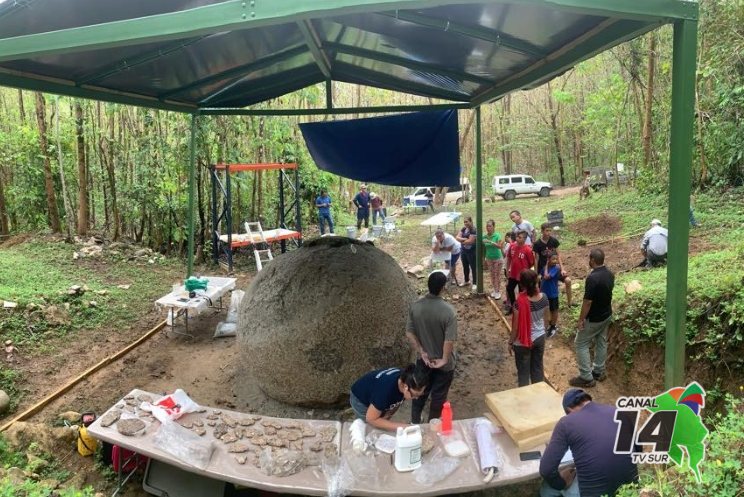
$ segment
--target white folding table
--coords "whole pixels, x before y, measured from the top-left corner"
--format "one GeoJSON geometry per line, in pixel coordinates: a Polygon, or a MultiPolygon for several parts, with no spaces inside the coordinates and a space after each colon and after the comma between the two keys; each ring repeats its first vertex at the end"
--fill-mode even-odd
{"type": "Polygon", "coordinates": [[[433,226],[445,226],[452,222],[454,228],[456,228],[455,224],[457,220],[461,217],[462,213],[458,212],[448,212],[440,212],[421,222],[420,224],[423,226],[429,226],[430,231],[430,235],[433,226]]]}
{"type": "Polygon", "coordinates": [[[210,308],[222,309],[222,297],[228,292],[234,289],[236,284],[236,278],[216,277],[205,277],[208,281],[207,288],[194,291],[195,296],[190,298],[189,293],[183,285],[156,301],[156,306],[161,309],[166,309],[168,313],[168,319],[172,332],[194,338],[188,331],[188,321],[189,315],[198,315],[210,308]],[[175,330],[175,320],[180,315],[184,315],[186,326],[186,334],[175,330]],[[220,304],[215,306],[215,301],[220,304]]]}

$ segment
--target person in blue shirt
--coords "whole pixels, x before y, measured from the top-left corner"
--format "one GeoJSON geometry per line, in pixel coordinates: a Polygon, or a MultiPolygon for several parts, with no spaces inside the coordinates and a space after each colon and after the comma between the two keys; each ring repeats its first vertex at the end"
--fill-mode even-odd
{"type": "Polygon", "coordinates": [[[558,255],[554,253],[549,256],[548,261],[543,270],[541,290],[548,298],[550,314],[550,322],[546,333],[548,338],[554,336],[557,331],[557,323],[559,315],[559,289],[558,285],[561,275],[561,267],[558,261],[558,255]]]}
{"type": "Polygon", "coordinates": [[[353,202],[357,209],[357,230],[361,229],[362,220],[366,229],[369,225],[369,216],[370,196],[367,191],[367,185],[362,184],[359,191],[354,198],[353,202]]]}
{"type": "Polygon", "coordinates": [[[322,236],[325,232],[325,225],[324,221],[328,222],[329,231],[332,235],[334,232],[334,226],[330,210],[331,199],[324,188],[317,198],[315,203],[318,210],[319,231],[322,236]]]}
{"type": "Polygon", "coordinates": [[[383,430],[393,431],[400,427],[405,427],[409,424],[391,421],[390,419],[395,413],[405,400],[417,399],[423,394],[429,383],[429,377],[423,368],[417,368],[413,363],[403,369],[397,368],[390,368],[374,370],[361,377],[352,385],[350,395],[350,404],[357,418],[362,420],[374,427],[383,430]]]}

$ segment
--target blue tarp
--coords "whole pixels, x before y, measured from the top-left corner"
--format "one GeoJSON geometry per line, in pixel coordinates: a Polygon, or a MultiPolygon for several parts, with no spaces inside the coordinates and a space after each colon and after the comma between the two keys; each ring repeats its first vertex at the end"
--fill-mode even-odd
{"type": "Polygon", "coordinates": [[[300,127],[311,155],[320,169],[345,177],[361,181],[387,185],[402,186],[430,185],[441,186],[453,186],[459,184],[460,178],[458,123],[456,110],[428,111],[383,117],[327,122],[302,123],[300,127]]]}

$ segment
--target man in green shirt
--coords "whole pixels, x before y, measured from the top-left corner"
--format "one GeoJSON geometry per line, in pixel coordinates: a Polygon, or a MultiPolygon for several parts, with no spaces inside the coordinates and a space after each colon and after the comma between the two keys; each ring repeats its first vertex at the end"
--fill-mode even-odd
{"type": "Polygon", "coordinates": [[[443,405],[447,398],[448,392],[453,379],[457,356],[454,347],[457,336],[457,315],[454,307],[442,299],[441,294],[447,284],[447,277],[442,271],[434,271],[429,275],[428,282],[429,293],[419,299],[411,305],[406,328],[406,336],[411,347],[417,354],[417,366],[429,371],[430,379],[429,385],[423,394],[412,402],[411,422],[417,424],[421,422],[421,417],[427,398],[431,395],[429,414],[429,420],[440,417],[443,405]]]}

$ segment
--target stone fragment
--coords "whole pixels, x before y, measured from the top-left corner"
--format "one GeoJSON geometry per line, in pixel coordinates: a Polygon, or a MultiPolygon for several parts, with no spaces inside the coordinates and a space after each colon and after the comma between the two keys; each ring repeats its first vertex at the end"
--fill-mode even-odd
{"type": "Polygon", "coordinates": [[[128,436],[132,436],[145,429],[146,423],[139,419],[120,419],[116,425],[118,431],[122,434],[128,436]]]}
{"type": "Polygon", "coordinates": [[[107,413],[101,418],[100,423],[101,426],[106,427],[110,426],[118,421],[121,415],[121,411],[117,409],[113,409],[107,413]]]}

